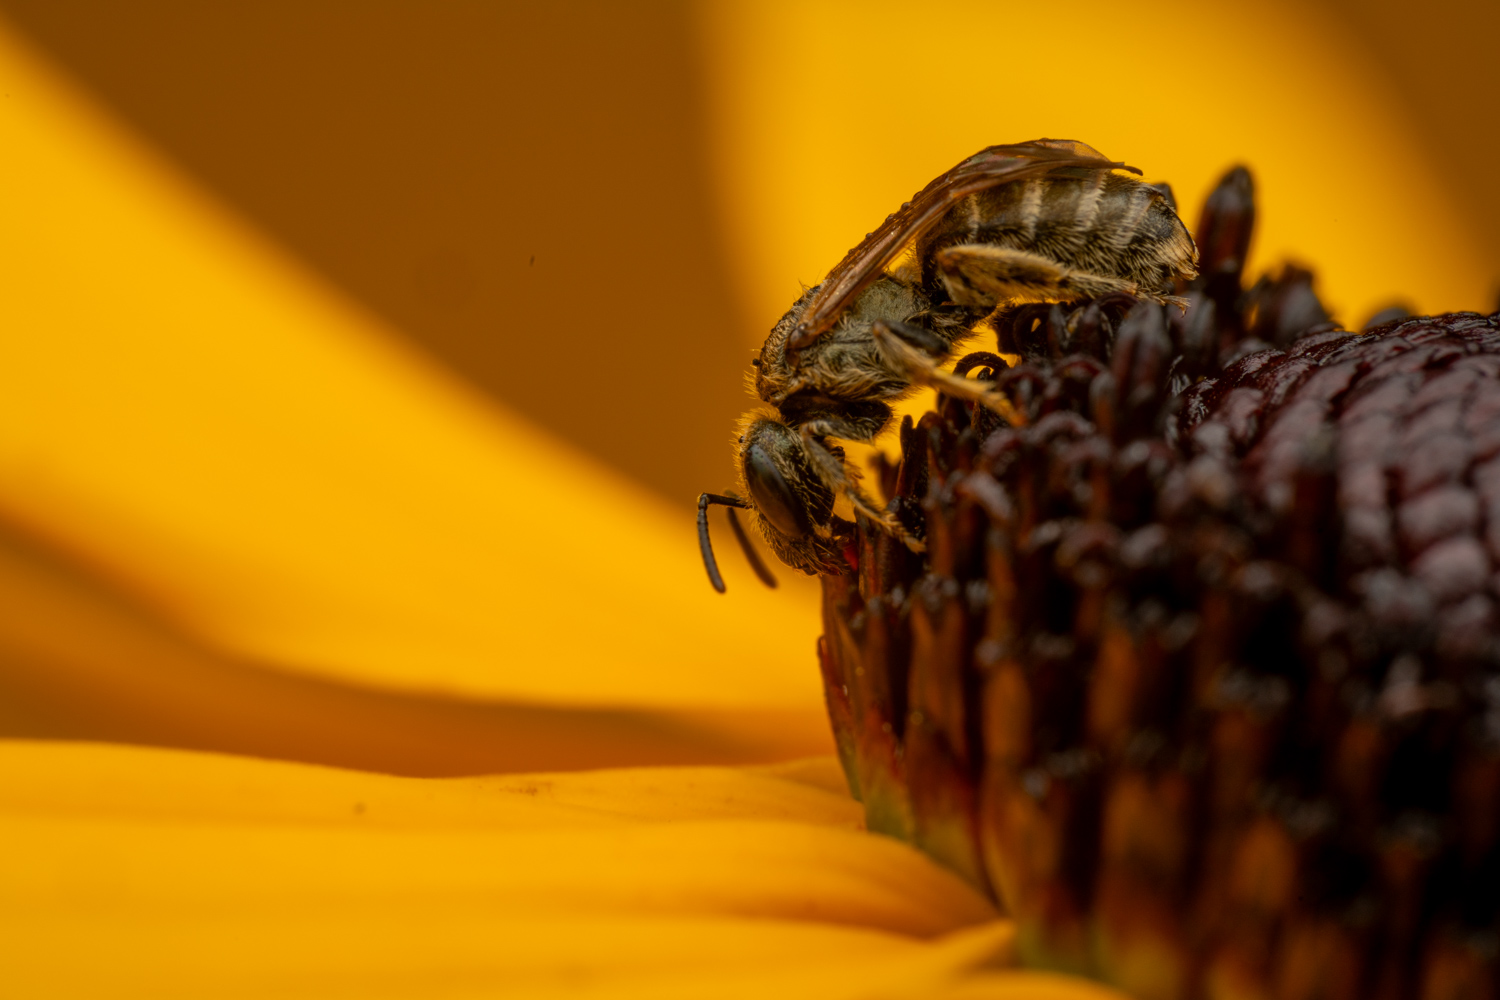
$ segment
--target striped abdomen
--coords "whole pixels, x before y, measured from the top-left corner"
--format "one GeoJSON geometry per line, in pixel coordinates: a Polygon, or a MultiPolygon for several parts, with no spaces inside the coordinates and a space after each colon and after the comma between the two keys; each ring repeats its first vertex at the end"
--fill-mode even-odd
{"type": "Polygon", "coordinates": [[[1164,194],[1139,180],[1107,171],[1074,169],[1008,184],[970,196],[957,204],[916,249],[923,266],[923,284],[940,296],[935,255],[945,248],[963,244],[986,244],[1038,255],[1071,269],[1132,282],[1148,293],[1169,290],[1174,278],[1196,275],[1194,243],[1164,194]]]}

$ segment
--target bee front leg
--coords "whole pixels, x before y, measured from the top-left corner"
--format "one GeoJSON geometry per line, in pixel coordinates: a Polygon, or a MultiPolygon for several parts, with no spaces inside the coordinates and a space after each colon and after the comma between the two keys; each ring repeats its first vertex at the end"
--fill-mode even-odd
{"type": "Polygon", "coordinates": [[[899,539],[913,552],[925,551],[925,542],[910,533],[892,513],[880,507],[859,485],[859,473],[831,451],[823,439],[829,437],[841,437],[853,440],[868,440],[868,436],[849,432],[858,429],[849,427],[834,418],[820,418],[802,424],[800,428],[805,451],[819,476],[834,490],[847,496],[855,510],[869,519],[887,533],[899,539]]]}
{"type": "Polygon", "coordinates": [[[922,342],[918,335],[926,335],[925,331],[897,321],[876,321],[872,327],[872,337],[886,362],[914,384],[929,386],[958,399],[981,404],[1006,420],[1011,426],[1020,427],[1026,423],[1026,419],[1004,394],[987,387],[987,383],[966,378],[943,369],[940,361],[924,353],[912,344],[922,342]]]}

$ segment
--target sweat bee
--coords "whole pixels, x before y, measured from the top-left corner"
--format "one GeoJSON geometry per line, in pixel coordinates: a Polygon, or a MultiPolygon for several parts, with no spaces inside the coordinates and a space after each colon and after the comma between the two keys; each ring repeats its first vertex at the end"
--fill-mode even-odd
{"type": "Polygon", "coordinates": [[[811,574],[843,572],[846,560],[835,536],[834,500],[843,494],[856,512],[919,552],[923,543],[861,489],[858,472],[831,439],[870,443],[890,424],[892,402],[925,385],[986,406],[1014,424],[1021,421],[1004,396],[941,367],[990,313],[1026,301],[1068,301],[1120,292],[1167,302],[1175,280],[1195,277],[1197,251],[1166,191],[1123,173],[1141,173],[1078,142],[1042,139],[1023,144],[989,146],[934,180],[846,255],[821,283],[807,290],[773,328],[753,366],[753,390],[766,405],[742,418],[738,440],[739,495],[700,494],[697,514],[700,546],[711,584],[721,593],[725,588],[712,551],[706,516],[709,505],[726,505],[733,530],[760,579],[774,587],[774,579],[752,550],[733,509],[750,510],[769,546],[787,565],[811,574]]]}

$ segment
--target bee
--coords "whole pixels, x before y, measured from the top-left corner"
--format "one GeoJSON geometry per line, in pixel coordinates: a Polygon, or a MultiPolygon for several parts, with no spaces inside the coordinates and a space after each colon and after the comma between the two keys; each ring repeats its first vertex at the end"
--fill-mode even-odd
{"type": "Polygon", "coordinates": [[[1046,139],[985,148],[930,183],[845,256],[820,284],[806,290],[774,327],[753,364],[752,388],[765,405],[742,418],[737,439],[739,494],[700,494],[698,506],[699,543],[711,584],[721,593],[725,588],[711,548],[707,507],[726,506],[732,528],[758,576],[772,587],[775,579],[756,556],[733,511],[750,510],[769,547],[787,565],[811,574],[836,574],[847,569],[833,504],[842,494],[856,512],[918,552],[924,543],[862,489],[859,474],[833,440],[871,442],[888,426],[893,412],[889,404],[925,385],[986,406],[1014,425],[1024,422],[1005,397],[941,367],[989,314],[1025,301],[1065,301],[1122,293],[1181,304],[1169,295],[1175,281],[1196,276],[1196,249],[1167,192],[1128,175],[1141,171],[1109,159],[1081,142],[1046,139]]]}

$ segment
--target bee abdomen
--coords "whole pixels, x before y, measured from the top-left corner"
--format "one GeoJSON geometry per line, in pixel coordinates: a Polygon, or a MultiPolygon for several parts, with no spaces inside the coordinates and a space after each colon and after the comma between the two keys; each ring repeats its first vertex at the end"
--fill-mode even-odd
{"type": "Polygon", "coordinates": [[[1036,254],[1075,270],[1128,281],[1150,291],[1168,285],[1174,276],[1192,277],[1195,272],[1195,250],[1184,226],[1160,192],[1135,179],[1103,171],[1091,171],[1085,176],[1037,178],[1023,183],[1003,186],[966,200],[966,206],[928,242],[927,256],[956,243],[985,243],[1036,254]]]}

